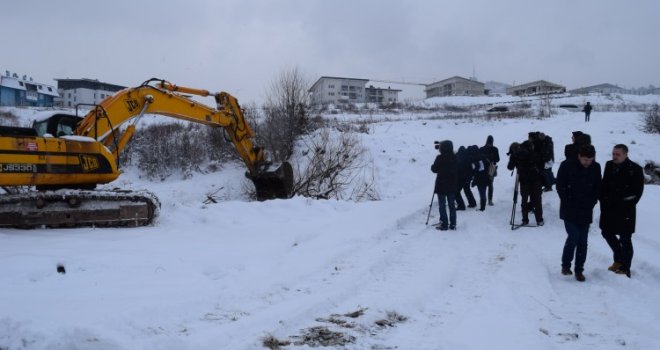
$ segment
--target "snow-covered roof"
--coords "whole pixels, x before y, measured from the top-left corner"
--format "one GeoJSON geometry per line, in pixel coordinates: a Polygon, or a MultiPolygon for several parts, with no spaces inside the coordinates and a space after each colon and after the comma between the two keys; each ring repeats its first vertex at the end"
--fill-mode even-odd
{"type": "Polygon", "coordinates": [[[23,79],[11,76],[0,76],[0,86],[2,86],[18,90],[27,91],[26,85],[32,85],[36,87],[36,92],[41,94],[50,96],[59,97],[56,86],[25,79],[23,79]]]}

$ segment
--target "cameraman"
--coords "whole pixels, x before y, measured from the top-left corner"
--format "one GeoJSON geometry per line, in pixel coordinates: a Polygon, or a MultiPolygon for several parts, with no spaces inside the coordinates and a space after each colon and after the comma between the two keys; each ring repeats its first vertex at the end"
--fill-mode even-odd
{"type": "Polygon", "coordinates": [[[437,229],[445,231],[446,229],[456,230],[456,217],[455,196],[458,185],[458,165],[457,158],[453,151],[453,143],[447,140],[441,142],[435,147],[440,149],[440,155],[437,156],[431,168],[432,172],[437,174],[436,178],[434,191],[438,196],[440,216],[440,225],[437,229]],[[449,207],[449,219],[446,210],[447,204],[449,207]]]}
{"type": "Polygon", "coordinates": [[[513,143],[508,154],[510,156],[507,168],[510,170],[517,170],[520,186],[522,217],[522,225],[529,225],[529,212],[533,210],[535,217],[537,226],[544,226],[541,196],[542,192],[542,167],[538,166],[542,164],[537,153],[534,150],[534,145],[529,139],[521,144],[513,143]]]}

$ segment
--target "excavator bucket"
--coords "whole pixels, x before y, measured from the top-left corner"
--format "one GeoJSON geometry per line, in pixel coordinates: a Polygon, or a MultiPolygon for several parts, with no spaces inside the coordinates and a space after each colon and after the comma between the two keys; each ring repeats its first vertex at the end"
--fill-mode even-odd
{"type": "Polygon", "coordinates": [[[251,179],[255,186],[257,199],[261,201],[272,199],[284,199],[292,197],[293,183],[293,172],[291,164],[288,162],[284,162],[277,166],[272,164],[266,165],[260,170],[256,176],[252,176],[251,179]]]}

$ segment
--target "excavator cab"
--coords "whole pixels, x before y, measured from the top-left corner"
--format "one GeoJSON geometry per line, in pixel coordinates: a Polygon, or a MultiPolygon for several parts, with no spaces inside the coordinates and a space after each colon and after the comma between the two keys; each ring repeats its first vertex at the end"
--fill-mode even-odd
{"type": "Polygon", "coordinates": [[[51,116],[46,119],[35,121],[32,127],[36,132],[39,137],[44,137],[44,135],[48,135],[55,137],[74,135],[77,125],[83,118],[77,116],[59,113],[51,116]]]}

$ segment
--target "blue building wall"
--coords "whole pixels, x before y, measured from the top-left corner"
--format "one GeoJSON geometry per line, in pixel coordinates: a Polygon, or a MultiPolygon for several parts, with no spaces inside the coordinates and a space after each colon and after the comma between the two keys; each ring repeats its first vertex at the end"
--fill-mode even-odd
{"type": "Polygon", "coordinates": [[[22,106],[45,107],[52,107],[54,104],[54,97],[49,95],[39,94],[36,101],[26,100],[26,91],[9,88],[4,86],[0,86],[0,106],[22,106]]]}

